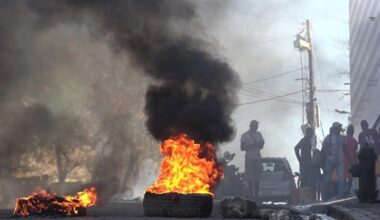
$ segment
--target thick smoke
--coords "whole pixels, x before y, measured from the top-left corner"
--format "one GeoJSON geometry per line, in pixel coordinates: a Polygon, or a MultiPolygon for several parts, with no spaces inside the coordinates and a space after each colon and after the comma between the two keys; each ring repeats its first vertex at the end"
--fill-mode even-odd
{"type": "Polygon", "coordinates": [[[220,142],[230,140],[234,133],[230,116],[235,105],[235,89],[238,84],[238,80],[232,69],[225,63],[206,50],[208,46],[206,42],[180,28],[177,24],[191,24],[191,20],[196,16],[194,6],[186,1],[169,1],[165,0],[155,1],[115,1],[111,2],[89,0],[91,1],[45,1],[33,2],[32,8],[40,16],[41,26],[53,25],[58,22],[70,20],[87,22],[109,40],[114,50],[118,52],[125,52],[132,62],[142,69],[146,73],[159,81],[155,85],[149,86],[146,98],[147,127],[155,139],[162,140],[179,133],[185,132],[202,141],[220,142]]]}
{"type": "Polygon", "coordinates": [[[158,141],[183,131],[202,141],[222,142],[231,139],[234,132],[230,116],[235,104],[235,90],[239,81],[229,66],[218,57],[206,39],[203,27],[197,23],[196,7],[188,1],[93,1],[18,1],[0,1],[0,102],[3,107],[0,111],[0,149],[1,177],[48,175],[54,180],[97,182],[105,196],[120,193],[133,186],[147,158],[158,158],[158,151],[151,149],[157,145],[149,136],[146,130],[158,141]]]}
{"type": "MultiPolygon", "coordinates": [[[[0,83],[1,88],[0,101],[1,105],[0,112],[0,175],[1,180],[18,181],[14,178],[46,175],[54,182],[59,180],[70,181],[91,181],[103,185],[107,183],[106,195],[111,196],[115,193],[121,193],[131,187],[139,177],[139,171],[143,166],[146,159],[159,157],[158,152],[150,150],[156,143],[150,138],[143,123],[144,119],[143,110],[146,80],[133,65],[126,63],[124,58],[110,53],[109,44],[102,40],[96,40],[91,35],[91,30],[84,25],[78,24],[58,24],[45,29],[37,15],[29,8],[30,1],[0,1],[0,83]]],[[[21,186],[17,189],[17,184],[7,184],[15,194],[7,195],[9,199],[28,194],[33,189],[21,186]]]]}

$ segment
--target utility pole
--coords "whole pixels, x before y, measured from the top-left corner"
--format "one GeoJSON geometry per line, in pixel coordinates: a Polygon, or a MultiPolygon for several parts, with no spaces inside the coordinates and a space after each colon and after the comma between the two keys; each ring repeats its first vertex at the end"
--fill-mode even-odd
{"type": "Polygon", "coordinates": [[[308,49],[309,67],[309,106],[308,113],[309,111],[308,117],[308,121],[310,126],[314,131],[314,135],[315,139],[313,144],[312,146],[315,150],[316,146],[316,140],[315,131],[317,127],[316,112],[316,108],[315,85],[315,76],[314,72],[313,55],[312,41],[311,34],[311,25],[309,20],[306,20],[306,25],[307,31],[306,31],[309,44],[310,44],[310,48],[308,49]]]}
{"type": "Polygon", "coordinates": [[[306,114],[309,127],[313,129],[314,133],[314,139],[312,144],[312,148],[315,149],[316,147],[316,137],[315,133],[316,129],[319,125],[317,117],[317,109],[315,91],[316,90],[313,57],[312,41],[311,34],[311,24],[309,20],[306,20],[306,36],[301,36],[301,34],[304,30],[297,34],[297,38],[294,42],[295,48],[301,52],[306,50],[308,54],[309,74],[308,82],[309,86],[309,101],[306,106],[306,114]]]}

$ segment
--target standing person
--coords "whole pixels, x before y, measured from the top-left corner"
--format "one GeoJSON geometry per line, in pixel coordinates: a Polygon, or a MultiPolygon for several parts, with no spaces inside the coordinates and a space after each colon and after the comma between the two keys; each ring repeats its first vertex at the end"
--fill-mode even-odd
{"type": "MultiPolygon", "coordinates": [[[[322,144],[322,148],[320,154],[320,158],[321,168],[323,172],[321,184],[321,189],[322,200],[327,200],[333,196],[331,196],[332,192],[331,185],[331,181],[325,183],[325,180],[327,175],[326,168],[327,160],[327,156],[328,146],[322,144]]],[[[330,126],[329,133],[326,137],[332,135],[334,128],[330,126]]]]}
{"type": "Polygon", "coordinates": [[[323,180],[321,172],[321,151],[317,149],[314,149],[313,151],[311,169],[311,180],[310,178],[312,185],[314,193],[315,192],[317,202],[318,201],[320,201],[321,197],[321,190],[322,184],[321,184],[323,180]]]}
{"type": "Polygon", "coordinates": [[[353,137],[354,133],[354,126],[350,124],[347,128],[347,134],[345,144],[345,155],[344,153],[345,170],[347,181],[347,193],[350,193],[352,185],[352,176],[349,170],[351,166],[357,163],[357,156],[358,144],[357,140],[353,137]]]}
{"type": "Polygon", "coordinates": [[[378,154],[380,153],[379,144],[380,140],[379,135],[375,129],[370,129],[367,121],[362,119],[361,124],[362,131],[359,135],[358,139],[360,147],[360,149],[367,146],[373,148],[376,154],[378,154]]]}
{"type": "Polygon", "coordinates": [[[312,147],[313,129],[309,127],[309,128],[306,129],[305,135],[298,143],[295,147],[294,150],[297,158],[299,162],[300,172],[300,182],[301,182],[300,186],[303,187],[311,186],[312,185],[311,180],[311,166],[312,160],[311,153],[312,147]]]}
{"type": "Polygon", "coordinates": [[[251,121],[249,130],[242,134],[241,139],[241,150],[246,152],[245,159],[245,174],[247,178],[248,182],[249,192],[249,197],[253,197],[253,191],[256,198],[258,201],[259,195],[259,191],[261,174],[262,170],[261,159],[261,155],[260,150],[263,149],[264,144],[264,140],[261,133],[257,131],[259,123],[255,120],[251,121]]]}
{"type": "Polygon", "coordinates": [[[335,169],[338,177],[338,190],[337,197],[340,198],[344,197],[345,189],[345,175],[344,170],[345,172],[344,165],[344,152],[345,138],[341,134],[342,129],[342,125],[338,122],[334,122],[331,130],[331,134],[327,135],[323,142],[322,147],[323,154],[325,155],[324,173],[324,195],[329,197],[327,191],[328,191],[328,187],[332,185],[331,182],[331,177],[335,169]]]}

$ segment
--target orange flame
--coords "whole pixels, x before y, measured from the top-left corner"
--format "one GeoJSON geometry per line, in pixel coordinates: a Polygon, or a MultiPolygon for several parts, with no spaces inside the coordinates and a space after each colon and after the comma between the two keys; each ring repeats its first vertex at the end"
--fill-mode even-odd
{"type": "Polygon", "coordinates": [[[222,167],[217,164],[214,148],[212,144],[208,143],[201,147],[201,145],[196,143],[185,134],[182,134],[168,139],[163,142],[160,149],[161,153],[164,157],[161,163],[159,176],[152,186],[147,188],[148,192],[159,194],[173,192],[185,194],[195,193],[208,194],[212,194],[211,190],[215,183],[223,177],[223,172],[222,167]]]}
{"type": "Polygon", "coordinates": [[[86,208],[95,205],[97,200],[97,196],[96,189],[93,187],[85,189],[83,192],[79,192],[74,196],[70,196],[70,195],[62,197],[58,196],[57,193],[50,193],[42,189],[38,189],[29,196],[25,197],[17,198],[15,207],[14,214],[18,216],[27,216],[39,214],[42,215],[60,215],[73,216],[78,215],[80,209],[86,208]]]}

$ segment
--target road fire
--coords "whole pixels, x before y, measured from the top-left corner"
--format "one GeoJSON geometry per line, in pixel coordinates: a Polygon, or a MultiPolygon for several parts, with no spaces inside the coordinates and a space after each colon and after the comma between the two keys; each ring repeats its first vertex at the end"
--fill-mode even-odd
{"type": "Polygon", "coordinates": [[[16,206],[14,212],[15,216],[22,216],[22,217],[39,215],[40,216],[80,216],[86,214],[86,208],[92,206],[96,203],[97,197],[96,189],[93,187],[85,189],[83,192],[79,192],[74,196],[69,196],[71,195],[61,197],[56,193],[50,193],[45,190],[41,189],[37,189],[31,196],[18,198],[16,201],[16,206]]]}
{"type": "Polygon", "coordinates": [[[223,172],[222,167],[217,164],[214,148],[212,144],[207,143],[202,146],[191,139],[185,134],[182,134],[168,139],[163,142],[160,149],[161,153],[164,157],[161,163],[160,170],[160,174],[158,178],[151,187],[147,188],[147,192],[158,194],[168,193],[172,192],[184,194],[190,194],[194,193],[205,194],[212,194],[211,189],[223,176],[223,172]]]}

